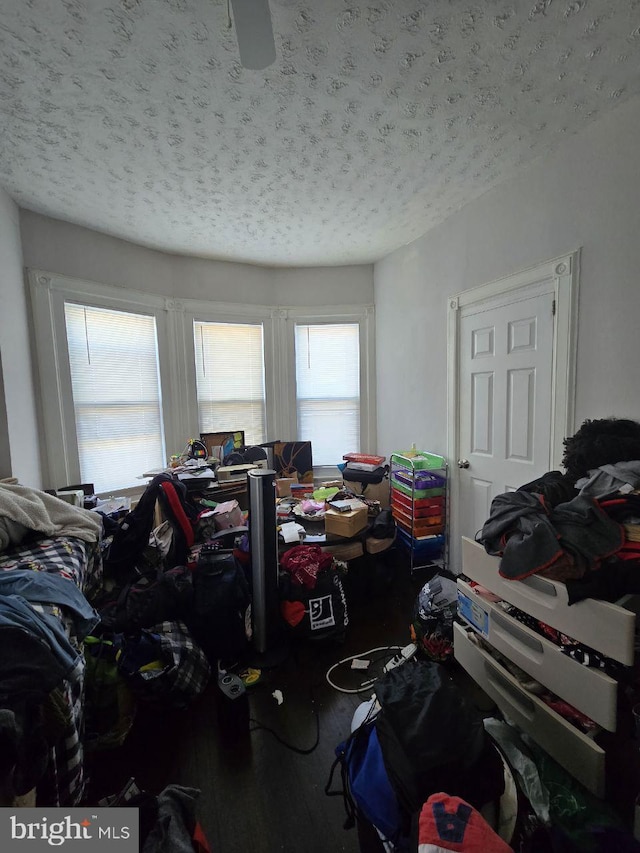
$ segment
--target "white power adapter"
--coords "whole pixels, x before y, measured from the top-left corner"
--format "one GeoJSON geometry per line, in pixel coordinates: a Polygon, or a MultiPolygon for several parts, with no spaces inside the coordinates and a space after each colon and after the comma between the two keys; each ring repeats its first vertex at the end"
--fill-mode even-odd
{"type": "Polygon", "coordinates": [[[404,647],[389,661],[384,666],[383,671],[386,673],[414,657],[417,651],[417,647],[413,642],[404,647]]]}

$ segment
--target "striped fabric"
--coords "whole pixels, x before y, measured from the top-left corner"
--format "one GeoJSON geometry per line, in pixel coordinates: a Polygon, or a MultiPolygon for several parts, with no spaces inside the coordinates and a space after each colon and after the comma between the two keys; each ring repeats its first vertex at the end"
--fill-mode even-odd
{"type": "MultiPolygon", "coordinates": [[[[75,666],[56,692],[57,711],[62,727],[59,737],[51,749],[48,768],[37,789],[36,800],[38,805],[55,806],[75,806],[80,804],[85,790],[83,738],[84,730],[84,713],[83,708],[85,667],[84,658],[81,654],[75,666]]],[[[73,581],[86,593],[97,588],[100,582],[102,567],[99,543],[90,544],[69,536],[40,540],[27,546],[21,546],[0,555],[0,571],[22,570],[27,569],[55,574],[73,581]]],[[[72,619],[65,614],[64,608],[51,604],[31,604],[35,609],[55,617],[61,621],[72,645],[81,651],[81,645],[75,633],[72,619]]]]}

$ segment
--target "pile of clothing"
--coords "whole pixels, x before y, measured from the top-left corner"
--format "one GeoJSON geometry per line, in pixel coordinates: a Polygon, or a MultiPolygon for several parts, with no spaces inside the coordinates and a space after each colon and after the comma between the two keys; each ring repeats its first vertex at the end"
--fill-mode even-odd
{"type": "Polygon", "coordinates": [[[640,520],[640,422],[611,418],[585,421],[576,434],[565,440],[563,464],[567,472],[553,471],[513,492],[498,495],[492,502],[490,516],[477,537],[489,554],[501,556],[499,571],[504,578],[515,580],[536,574],[566,583],[570,604],[590,596],[615,601],[624,593],[640,593],[640,544],[632,532],[640,520]]]}

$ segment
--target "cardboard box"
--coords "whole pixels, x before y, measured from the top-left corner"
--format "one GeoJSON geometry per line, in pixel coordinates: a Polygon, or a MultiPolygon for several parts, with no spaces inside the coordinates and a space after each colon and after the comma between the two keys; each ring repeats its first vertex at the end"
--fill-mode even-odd
{"type": "Polygon", "coordinates": [[[320,482],[319,488],[332,488],[334,487],[339,489],[343,488],[344,484],[342,479],[334,479],[320,482]]]}
{"type": "Polygon", "coordinates": [[[386,478],[377,484],[348,481],[343,482],[343,488],[349,489],[359,495],[361,495],[368,500],[379,501],[382,508],[390,508],[390,481],[386,478]]]}
{"type": "Polygon", "coordinates": [[[237,500],[232,500],[218,504],[212,511],[215,526],[218,531],[244,525],[244,517],[240,508],[237,500]]]}
{"type": "Polygon", "coordinates": [[[325,532],[347,537],[354,536],[367,526],[368,518],[368,511],[366,506],[346,512],[339,512],[328,508],[325,513],[325,532]]]}
{"type": "Polygon", "coordinates": [[[295,477],[289,478],[277,478],[275,482],[276,484],[276,493],[277,497],[286,497],[291,495],[291,484],[298,484],[297,474],[295,477]]]}

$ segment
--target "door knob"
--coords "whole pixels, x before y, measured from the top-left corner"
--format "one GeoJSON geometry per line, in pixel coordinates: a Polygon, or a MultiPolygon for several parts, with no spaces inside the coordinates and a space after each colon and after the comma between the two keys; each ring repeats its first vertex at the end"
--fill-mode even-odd
{"type": "Polygon", "coordinates": [[[471,466],[470,465],[469,461],[465,459],[459,459],[457,462],[458,467],[461,469],[467,469],[471,466]]]}

